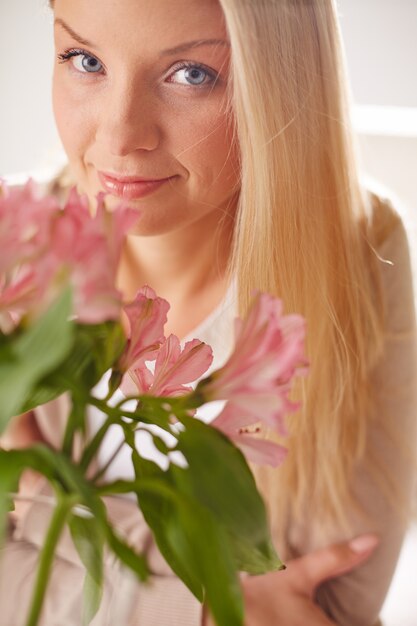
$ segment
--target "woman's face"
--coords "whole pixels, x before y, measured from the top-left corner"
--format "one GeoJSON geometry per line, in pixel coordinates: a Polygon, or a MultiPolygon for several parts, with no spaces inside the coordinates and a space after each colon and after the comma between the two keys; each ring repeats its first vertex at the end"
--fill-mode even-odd
{"type": "Polygon", "coordinates": [[[147,235],[166,233],[191,224],[214,210],[220,214],[235,207],[239,177],[238,148],[232,137],[231,115],[226,110],[226,89],[230,51],[222,11],[215,0],[78,0],[56,0],[54,9],[56,57],[53,81],[53,104],[58,131],[80,191],[87,194],[91,202],[99,191],[113,190],[107,201],[110,209],[121,202],[120,193],[142,212],[137,233],[147,235]],[[115,187],[105,182],[99,172],[148,180],[169,179],[139,198],[134,187],[115,187]],[[197,45],[202,40],[217,40],[197,45]]]}

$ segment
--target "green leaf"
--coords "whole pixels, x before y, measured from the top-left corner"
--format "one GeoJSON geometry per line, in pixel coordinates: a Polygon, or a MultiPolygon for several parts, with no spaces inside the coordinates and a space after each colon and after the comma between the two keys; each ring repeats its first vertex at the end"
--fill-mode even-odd
{"type": "Polygon", "coordinates": [[[189,466],[187,470],[171,465],[170,469],[177,487],[181,492],[193,497],[212,512],[216,521],[227,529],[234,552],[238,569],[254,574],[259,574],[284,568],[273,546],[264,503],[259,493],[253,476],[242,453],[218,430],[194,418],[182,417],[181,420],[187,428],[179,433],[177,449],[183,453],[189,466]]]}
{"type": "Polygon", "coordinates": [[[165,455],[167,455],[171,450],[171,449],[165,442],[162,438],[157,435],[153,433],[151,433],[152,439],[154,444],[158,451],[165,455]]]}
{"type": "Polygon", "coordinates": [[[105,519],[105,507],[96,492],[94,486],[89,483],[78,466],[72,463],[70,459],[59,451],[52,449],[40,442],[28,448],[8,451],[0,450],[0,468],[12,462],[19,464],[22,470],[28,468],[32,469],[45,476],[49,482],[59,484],[64,493],[76,496],[74,501],[86,505],[97,519],[101,521],[105,519]]]}
{"type": "MultiPolygon", "coordinates": [[[[176,573],[200,602],[203,602],[203,593],[201,580],[187,567],[187,563],[182,560],[181,555],[177,555],[176,546],[171,544],[170,540],[166,537],[165,528],[165,524],[171,514],[171,508],[170,503],[160,499],[155,500],[150,497],[143,496],[139,504],[143,515],[150,528],[151,528],[158,546],[162,554],[175,573],[176,573]]],[[[128,429],[124,429],[126,440],[132,451],[132,460],[137,481],[139,483],[146,478],[155,478],[163,482],[169,482],[170,478],[170,473],[166,474],[157,464],[152,461],[142,458],[137,451],[133,432],[128,429]]]]}
{"type": "Polygon", "coordinates": [[[44,315],[32,326],[25,331],[10,339],[11,343],[8,347],[8,360],[0,360],[0,433],[4,431],[10,418],[20,413],[32,390],[39,380],[54,369],[58,368],[69,352],[73,342],[73,323],[68,321],[71,310],[71,293],[68,288],[63,293],[44,315]]]}
{"type": "Polygon", "coordinates": [[[158,547],[165,559],[172,569],[200,602],[206,600],[219,626],[241,626],[243,622],[243,602],[234,561],[227,535],[220,524],[216,523],[211,513],[196,501],[180,493],[175,483],[171,465],[168,471],[163,471],[156,463],[142,458],[136,450],[133,433],[126,432],[126,439],[132,450],[132,459],[136,477],[139,486],[136,490],[140,507],[146,521],[152,530],[158,547]]]}
{"type": "Polygon", "coordinates": [[[14,509],[14,504],[8,494],[13,493],[18,491],[19,480],[24,467],[21,457],[18,453],[16,454],[12,451],[0,450],[0,547],[3,543],[9,511],[14,509]]]}
{"type": "Polygon", "coordinates": [[[117,495],[129,493],[135,493],[137,488],[141,482],[137,480],[129,481],[122,480],[116,480],[110,483],[106,483],[98,485],[96,488],[97,493],[101,496],[106,495],[117,495]]]}
{"type": "Polygon", "coordinates": [[[36,444],[32,447],[16,450],[0,450],[0,524],[4,525],[10,499],[9,493],[18,492],[18,485],[21,474],[25,469],[31,469],[42,475],[53,485],[60,484],[66,493],[72,493],[78,495],[78,499],[87,503],[98,517],[103,517],[103,505],[78,468],[72,464],[70,460],[59,452],[51,449],[43,444],[36,444]]]}
{"type": "MultiPolygon", "coordinates": [[[[178,524],[177,515],[175,508],[169,500],[156,497],[151,494],[142,493],[138,489],[137,492],[140,508],[146,521],[154,534],[155,540],[162,554],[172,569],[190,590],[197,599],[202,602],[204,598],[203,585],[201,578],[189,562],[182,552],[180,544],[178,543],[174,527],[178,524]]],[[[161,482],[168,480],[168,475],[161,478],[161,482]]]]}
{"type": "Polygon", "coordinates": [[[112,320],[101,324],[91,325],[76,324],[74,328],[74,337],[73,348],[61,365],[59,369],[46,375],[39,381],[31,396],[30,400],[24,405],[23,410],[28,411],[55,398],[69,389],[91,389],[100,380],[103,375],[116,361],[123,350],[125,343],[125,338],[121,324],[112,320]]]}
{"type": "Polygon", "coordinates": [[[160,478],[143,479],[137,492],[141,509],[151,526],[158,546],[170,565],[186,584],[191,580],[193,584],[191,590],[201,602],[205,600],[210,608],[218,626],[243,626],[243,602],[241,589],[227,535],[223,528],[217,523],[212,514],[194,500],[186,497],[160,478]],[[163,517],[158,517],[158,511],[163,511],[163,517]],[[180,564],[180,571],[174,569],[180,564]],[[187,575],[185,579],[182,575],[185,571],[187,575]],[[196,594],[196,584],[199,588],[196,594]],[[169,558],[174,555],[174,559],[169,558]]]}
{"type": "Polygon", "coordinates": [[[88,625],[96,614],[100,606],[103,593],[103,558],[104,536],[101,525],[91,516],[87,513],[87,517],[78,513],[74,509],[72,515],[69,520],[69,526],[73,541],[82,562],[86,569],[83,591],[84,604],[83,607],[83,626],[88,625]]]}
{"type": "Polygon", "coordinates": [[[122,563],[134,572],[140,581],[146,581],[149,576],[149,569],[146,558],[144,555],[139,554],[122,539],[115,532],[111,526],[107,521],[106,526],[106,535],[109,546],[122,563]]]}
{"type": "MultiPolygon", "coordinates": [[[[147,506],[146,497],[140,503],[140,507],[145,520],[154,533],[159,549],[175,573],[179,576],[194,595],[202,602],[203,600],[203,594],[200,580],[187,570],[187,568],[177,556],[175,546],[171,546],[169,541],[165,540],[164,529],[164,520],[170,512],[169,507],[166,502],[160,500],[155,502],[150,501],[147,506]]],[[[124,430],[126,441],[132,451],[132,460],[137,481],[140,485],[142,479],[150,477],[165,480],[169,480],[169,475],[165,475],[162,469],[153,461],[142,458],[137,452],[135,443],[134,434],[130,429],[126,428],[124,430]]]]}
{"type": "Polygon", "coordinates": [[[63,374],[67,373],[72,376],[74,372],[77,372],[77,379],[90,389],[100,380],[103,375],[115,362],[122,352],[126,341],[122,327],[119,322],[109,321],[100,324],[92,325],[77,325],[75,342],[76,352],[70,355],[71,359],[64,363],[63,374]],[[78,361],[75,369],[74,361],[78,361]]]}

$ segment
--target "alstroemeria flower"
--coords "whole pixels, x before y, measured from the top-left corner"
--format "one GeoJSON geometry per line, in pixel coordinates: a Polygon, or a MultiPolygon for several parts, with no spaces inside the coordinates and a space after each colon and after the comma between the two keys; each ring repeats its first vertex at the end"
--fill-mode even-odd
{"type": "Polygon", "coordinates": [[[30,178],[22,188],[9,188],[4,180],[0,180],[0,331],[10,333],[26,312],[32,308],[37,308],[45,298],[45,293],[55,271],[50,255],[49,245],[54,220],[60,209],[56,198],[42,196],[35,182],[30,178]]]}
{"type": "Polygon", "coordinates": [[[79,195],[73,186],[63,209],[53,196],[42,195],[33,180],[29,179],[23,188],[10,189],[2,182],[0,188],[0,305],[0,326],[3,332],[10,332],[23,315],[37,316],[47,309],[51,302],[67,284],[71,284],[73,288],[73,313],[79,322],[95,323],[119,319],[122,305],[122,294],[115,288],[116,276],[123,238],[139,216],[138,212],[123,203],[110,213],[105,212],[103,192],[97,196],[98,207],[95,216],[91,216],[87,197],[79,195]]]}
{"type": "Polygon", "coordinates": [[[27,263],[22,267],[15,270],[12,279],[8,281],[5,275],[0,276],[0,330],[6,333],[11,332],[18,323],[23,315],[31,309],[41,312],[46,309],[52,298],[52,291],[49,287],[55,272],[55,263],[50,254],[46,254],[35,262],[27,263]]]}
{"type": "Polygon", "coordinates": [[[162,298],[156,296],[155,290],[148,286],[144,286],[137,293],[134,300],[130,303],[124,306],[123,309],[126,314],[128,322],[128,339],[126,349],[119,360],[118,368],[121,372],[125,372],[129,369],[135,369],[138,365],[146,360],[155,360],[158,350],[165,339],[164,334],[164,327],[167,321],[167,313],[170,307],[169,303],[162,298]]]}
{"type": "Polygon", "coordinates": [[[262,465],[266,464],[275,467],[281,464],[286,457],[288,451],[285,447],[271,441],[263,439],[257,434],[258,430],[254,416],[250,414],[246,416],[242,409],[228,402],[223,410],[210,424],[224,433],[242,452],[249,461],[262,465]]]}
{"type": "Polygon", "coordinates": [[[269,428],[285,434],[284,415],[297,409],[298,405],[289,400],[290,383],[297,370],[299,375],[305,372],[306,359],[304,353],[305,321],[300,315],[282,315],[282,301],[267,294],[258,294],[245,320],[236,319],[236,343],[234,351],[224,366],[198,385],[198,391],[202,393],[207,402],[214,400],[227,400],[240,409],[244,415],[252,415],[268,424],[269,428]]]}
{"type": "Polygon", "coordinates": [[[100,224],[100,228],[107,241],[109,253],[113,263],[116,267],[119,262],[125,235],[138,220],[140,214],[136,209],[130,208],[126,202],[121,203],[115,210],[108,211],[105,204],[105,198],[108,194],[104,192],[99,192],[96,197],[97,201],[97,206],[94,221],[100,224]]]}
{"type": "Polygon", "coordinates": [[[137,212],[122,203],[113,213],[106,213],[104,206],[104,193],[97,194],[97,211],[93,217],[90,212],[86,196],[79,196],[74,186],[70,192],[66,205],[56,221],[51,243],[54,254],[59,263],[66,267],[70,276],[70,281],[74,288],[74,308],[77,318],[84,323],[98,323],[102,321],[120,318],[122,294],[115,287],[116,277],[123,238],[139,217],[137,212]]]}
{"type": "Polygon", "coordinates": [[[144,361],[140,362],[138,367],[129,371],[122,384],[122,389],[127,395],[134,394],[149,394],[155,396],[178,396],[193,391],[189,384],[201,377],[211,365],[213,359],[213,355],[211,347],[197,339],[187,342],[182,350],[177,336],[171,334],[160,347],[156,359],[154,372],[150,371],[144,361]]]}
{"type": "Polygon", "coordinates": [[[59,205],[55,197],[42,197],[35,182],[30,177],[22,188],[11,188],[0,178],[0,277],[14,270],[17,264],[21,264],[35,259],[47,249],[50,239],[50,233],[53,217],[59,209],[59,205]]]}

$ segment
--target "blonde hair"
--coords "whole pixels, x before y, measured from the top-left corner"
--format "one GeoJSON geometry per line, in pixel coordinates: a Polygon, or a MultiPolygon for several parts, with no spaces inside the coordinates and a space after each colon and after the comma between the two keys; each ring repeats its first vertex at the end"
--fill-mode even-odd
{"type": "Polygon", "coordinates": [[[233,110],[241,153],[242,181],[231,268],[238,280],[241,313],[246,312],[254,287],[281,296],[288,312],[301,312],[307,320],[307,344],[311,373],[296,389],[303,402],[302,411],[288,419],[290,434],[290,453],[279,471],[253,467],[259,485],[269,503],[274,533],[282,547],[289,520],[308,515],[307,506],[322,523],[323,537],[328,523],[346,525],[350,498],[349,481],[353,466],[364,454],[370,410],[369,373],[382,349],[382,318],[375,256],[365,241],[368,211],[366,195],[360,185],[349,117],[349,104],[335,3],[330,0],[221,0],[232,49],[230,104],[233,110]]]}

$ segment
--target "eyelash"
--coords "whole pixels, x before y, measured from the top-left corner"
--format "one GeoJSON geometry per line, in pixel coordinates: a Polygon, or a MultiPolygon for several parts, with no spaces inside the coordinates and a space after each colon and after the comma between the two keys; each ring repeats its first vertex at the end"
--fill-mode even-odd
{"type": "MultiPolygon", "coordinates": [[[[195,68],[204,71],[210,79],[208,81],[199,85],[195,85],[189,84],[188,86],[200,89],[211,86],[212,87],[215,85],[219,78],[218,74],[204,65],[199,63],[194,62],[182,61],[177,64],[173,67],[172,74],[182,69],[195,68]]],[[[58,61],[60,63],[65,63],[73,57],[84,56],[98,60],[102,66],[101,62],[94,56],[81,49],[69,49],[57,55],[58,61]]],[[[79,72],[80,74],[93,75],[100,72],[79,72]]]]}

